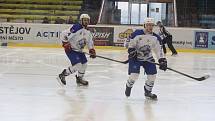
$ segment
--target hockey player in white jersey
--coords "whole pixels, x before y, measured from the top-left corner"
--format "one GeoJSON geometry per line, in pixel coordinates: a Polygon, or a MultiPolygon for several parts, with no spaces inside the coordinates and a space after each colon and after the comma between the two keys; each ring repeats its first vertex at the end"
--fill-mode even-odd
{"type": "Polygon", "coordinates": [[[155,53],[159,63],[160,67],[159,66],[160,69],[165,71],[167,68],[167,61],[162,50],[161,41],[161,39],[157,34],[153,33],[154,19],[152,18],[147,18],[144,22],[144,29],[139,29],[132,33],[130,37],[130,41],[128,46],[129,60],[129,67],[128,71],[129,75],[129,79],[127,80],[125,94],[128,98],[130,96],[133,85],[138,78],[140,72],[140,68],[142,65],[147,76],[147,80],[145,82],[144,89],[145,93],[145,97],[150,99],[157,100],[157,95],[152,93],[152,89],[154,85],[154,80],[155,82],[157,72],[156,67],[156,65],[152,62],[156,62],[155,61],[152,55],[152,50],[155,53]]]}
{"type": "Polygon", "coordinates": [[[82,14],[80,17],[80,23],[75,24],[70,28],[62,32],[61,37],[61,39],[65,52],[71,63],[71,66],[70,66],[66,69],[63,70],[61,74],[59,74],[58,79],[60,84],[62,85],[66,85],[66,82],[65,77],[76,72],[77,72],[76,77],[76,82],[78,85],[87,86],[88,84],[88,80],[87,82],[84,78],[85,71],[87,67],[87,59],[84,53],[82,52],[86,44],[88,47],[91,59],[96,57],[96,53],[94,48],[93,39],[91,32],[88,29],[87,31],[87,27],[90,21],[90,18],[88,14],[82,14]]]}

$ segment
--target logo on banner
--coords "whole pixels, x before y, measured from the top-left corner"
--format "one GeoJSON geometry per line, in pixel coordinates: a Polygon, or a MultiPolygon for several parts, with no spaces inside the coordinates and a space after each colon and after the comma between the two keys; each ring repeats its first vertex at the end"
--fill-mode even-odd
{"type": "Polygon", "coordinates": [[[195,35],[195,48],[208,48],[208,32],[196,32],[195,35]]]}
{"type": "Polygon", "coordinates": [[[104,46],[108,45],[109,46],[113,45],[113,35],[114,29],[111,27],[89,27],[90,32],[91,31],[94,41],[95,41],[94,44],[100,46],[104,46]]]}
{"type": "Polygon", "coordinates": [[[132,34],[130,33],[133,33],[133,30],[131,29],[127,29],[126,31],[119,33],[119,38],[121,39],[125,39],[130,38],[128,37],[132,34]]]}
{"type": "Polygon", "coordinates": [[[209,36],[208,39],[209,37],[208,42],[208,48],[211,49],[215,50],[215,31],[211,31],[210,33],[209,31],[209,36]]]}
{"type": "Polygon", "coordinates": [[[23,34],[24,35],[29,35],[31,30],[31,27],[21,27],[10,25],[6,26],[8,25],[4,26],[1,26],[0,29],[0,40],[23,40],[24,38],[23,34]]]}

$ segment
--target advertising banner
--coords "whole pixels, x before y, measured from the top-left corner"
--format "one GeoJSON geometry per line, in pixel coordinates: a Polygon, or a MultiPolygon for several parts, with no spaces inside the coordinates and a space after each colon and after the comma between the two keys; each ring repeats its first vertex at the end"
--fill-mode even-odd
{"type": "MultiPolygon", "coordinates": [[[[173,38],[173,44],[175,48],[193,48],[193,30],[180,29],[176,28],[167,28],[168,31],[172,34],[173,38]]],[[[114,45],[119,46],[123,46],[125,41],[127,41],[129,37],[131,34],[132,33],[137,29],[143,29],[143,27],[133,27],[129,26],[127,27],[123,26],[125,27],[119,27],[119,26],[114,28],[114,45]]],[[[158,34],[159,29],[156,26],[154,29],[154,32],[158,34]]]]}
{"type": "Polygon", "coordinates": [[[173,46],[176,48],[185,49],[192,49],[193,47],[193,30],[188,29],[176,28],[167,28],[167,30],[171,33],[173,38],[172,39],[173,46]]]}
{"type": "Polygon", "coordinates": [[[208,34],[210,33],[207,32],[195,31],[195,46],[193,47],[198,48],[208,48],[208,34]]]}
{"type": "Polygon", "coordinates": [[[17,23],[4,23],[0,24],[0,42],[11,42],[30,43],[58,43],[61,41],[59,40],[61,31],[69,27],[69,25],[60,25],[48,24],[35,24],[17,23]]]}
{"type": "MultiPolygon", "coordinates": [[[[60,35],[63,30],[67,29],[72,25],[60,24],[35,24],[17,23],[4,23],[0,24],[0,42],[3,43],[11,42],[18,43],[50,43],[52,44],[57,43],[61,43],[60,36],[60,35]]],[[[114,28],[112,27],[100,27],[93,26],[89,27],[90,30],[91,31],[95,41],[95,45],[112,46],[113,44],[113,36],[114,28]]]]}
{"type": "MultiPolygon", "coordinates": [[[[61,32],[66,29],[67,29],[72,25],[66,24],[42,24],[22,23],[0,23],[0,43],[6,43],[10,42],[19,43],[33,43],[31,44],[37,43],[44,44],[42,43],[49,44],[59,44],[61,43],[60,36],[61,32]]],[[[167,27],[166,29],[172,34],[173,38],[173,44],[175,48],[186,48],[190,49],[194,48],[203,49],[215,49],[215,30],[211,29],[204,29],[182,28],[175,28],[167,27]]],[[[95,43],[95,45],[106,46],[123,46],[125,41],[127,41],[130,35],[137,29],[143,29],[143,27],[141,26],[100,26],[94,25],[89,27],[89,29],[92,33],[95,43]]],[[[154,29],[155,33],[158,33],[158,29],[156,26],[154,29]]]]}
{"type": "Polygon", "coordinates": [[[131,27],[127,27],[123,26],[125,27],[115,27],[114,30],[114,45],[119,46],[123,46],[125,41],[127,41],[129,37],[131,34],[132,33],[138,28],[131,27]]]}
{"type": "Polygon", "coordinates": [[[209,32],[209,38],[208,45],[209,49],[215,49],[215,31],[213,32],[209,32]]]}
{"type": "Polygon", "coordinates": [[[89,27],[89,29],[91,32],[93,36],[94,40],[94,44],[98,46],[112,46],[113,44],[113,40],[114,28],[112,27],[89,27]]]}
{"type": "Polygon", "coordinates": [[[215,29],[214,31],[212,30],[207,30],[201,31],[197,30],[199,31],[194,31],[195,40],[194,38],[195,45],[194,48],[198,48],[201,49],[199,48],[206,49],[215,49],[215,29]]]}

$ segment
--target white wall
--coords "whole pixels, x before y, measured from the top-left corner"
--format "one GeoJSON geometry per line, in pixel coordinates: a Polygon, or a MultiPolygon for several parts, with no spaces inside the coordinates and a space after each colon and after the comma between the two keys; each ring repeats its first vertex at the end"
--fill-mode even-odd
{"type": "Polygon", "coordinates": [[[155,22],[160,21],[161,21],[161,17],[162,3],[150,3],[149,6],[149,16],[154,18],[155,20],[155,22]],[[159,11],[156,11],[157,8],[159,11]]]}

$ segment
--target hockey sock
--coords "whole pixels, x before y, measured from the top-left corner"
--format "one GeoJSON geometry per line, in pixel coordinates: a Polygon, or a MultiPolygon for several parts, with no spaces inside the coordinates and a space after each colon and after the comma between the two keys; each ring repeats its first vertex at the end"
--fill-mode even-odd
{"type": "Polygon", "coordinates": [[[85,73],[86,67],[87,69],[87,64],[85,63],[86,64],[82,64],[78,70],[78,77],[84,78],[83,77],[85,73]]]}
{"type": "Polygon", "coordinates": [[[147,79],[145,83],[145,89],[149,91],[150,92],[151,92],[154,85],[154,80],[155,82],[156,75],[147,75],[147,79]]]}
{"type": "Polygon", "coordinates": [[[133,85],[135,82],[135,80],[137,80],[139,76],[139,74],[137,73],[131,73],[128,80],[127,81],[126,85],[129,87],[133,87],[133,85]]]}
{"type": "Polygon", "coordinates": [[[66,74],[65,72],[66,76],[67,76],[74,73],[81,68],[82,64],[81,66],[81,63],[77,63],[79,64],[76,64],[72,66],[69,66],[66,70],[66,74]]]}

